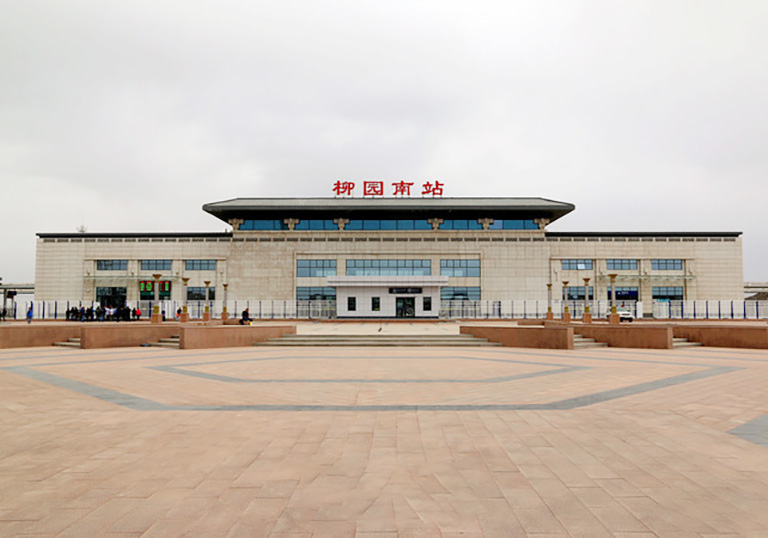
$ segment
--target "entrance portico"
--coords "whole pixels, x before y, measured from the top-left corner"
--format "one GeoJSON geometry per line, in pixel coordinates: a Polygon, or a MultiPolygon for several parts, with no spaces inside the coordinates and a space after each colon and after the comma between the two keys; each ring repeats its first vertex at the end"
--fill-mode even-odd
{"type": "Polygon", "coordinates": [[[337,318],[435,318],[439,317],[440,299],[440,288],[448,283],[449,277],[445,276],[328,276],[326,285],[336,288],[337,300],[337,318]]]}

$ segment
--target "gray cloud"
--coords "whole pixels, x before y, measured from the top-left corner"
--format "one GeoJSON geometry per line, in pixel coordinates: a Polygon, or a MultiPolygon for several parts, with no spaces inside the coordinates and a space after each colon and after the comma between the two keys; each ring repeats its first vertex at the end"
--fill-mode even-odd
{"type": "Polygon", "coordinates": [[[763,2],[688,1],[627,3],[603,2],[371,2],[100,2],[94,1],[44,2],[30,0],[7,4],[0,25],[0,176],[2,190],[0,274],[8,281],[33,280],[35,231],[72,231],[83,221],[92,231],[169,230],[219,230],[222,224],[199,210],[202,203],[238,196],[328,196],[335,179],[441,179],[451,195],[542,196],[575,203],[578,210],[554,227],[573,230],[743,230],[746,279],[767,281],[768,237],[762,211],[766,194],[768,118],[767,5],[763,2]]]}

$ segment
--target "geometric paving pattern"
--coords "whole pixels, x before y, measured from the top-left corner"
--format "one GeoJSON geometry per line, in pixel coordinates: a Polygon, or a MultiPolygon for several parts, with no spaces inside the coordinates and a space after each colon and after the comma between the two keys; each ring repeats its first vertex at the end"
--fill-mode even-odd
{"type": "Polygon", "coordinates": [[[593,349],[572,351],[501,348],[248,348],[213,350],[108,349],[82,350],[43,348],[0,350],[0,535],[96,536],[766,536],[768,491],[768,354],[760,350],[697,348],[670,350],[593,349]]]}

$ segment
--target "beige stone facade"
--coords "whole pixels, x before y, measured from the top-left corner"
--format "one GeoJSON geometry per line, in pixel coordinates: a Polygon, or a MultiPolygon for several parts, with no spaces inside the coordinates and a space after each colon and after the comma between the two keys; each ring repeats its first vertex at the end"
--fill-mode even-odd
{"type": "Polygon", "coordinates": [[[405,200],[401,208],[397,201],[386,200],[377,205],[375,201],[297,200],[243,200],[211,204],[205,210],[234,225],[233,232],[215,233],[37,234],[36,300],[96,301],[109,289],[123,290],[125,300],[132,304],[141,299],[141,283],[153,280],[153,274],[161,274],[161,281],[168,282],[169,300],[184,301],[183,277],[198,294],[207,280],[218,301],[223,299],[223,284],[228,284],[228,300],[300,300],[307,289],[329,289],[327,276],[355,276],[348,266],[351,260],[398,260],[418,264],[421,276],[449,276],[443,291],[472,289],[470,299],[499,300],[547,300],[547,283],[553,283],[553,298],[561,298],[563,282],[583,290],[584,278],[589,278],[593,298],[607,299],[610,274],[616,274],[617,290],[630,290],[648,311],[659,289],[681,290],[684,300],[740,300],[743,288],[741,240],[739,232],[705,233],[605,233],[549,232],[545,226],[573,209],[572,205],[540,199],[463,199],[431,201],[405,200]],[[379,218],[416,218],[429,229],[389,230],[350,229],[360,215],[372,213],[379,218]],[[441,267],[442,260],[474,260],[474,276],[455,276],[441,267]],[[504,213],[503,218],[528,219],[502,222],[525,223],[525,229],[494,229],[494,218],[504,213]],[[252,223],[275,223],[279,230],[247,230],[248,218],[263,218],[263,212],[274,220],[249,221],[252,223]],[[464,212],[462,224],[476,229],[443,229],[446,218],[464,212]],[[299,264],[326,263],[327,269],[313,273],[318,276],[300,276],[299,264]],[[318,230],[300,229],[306,218],[326,219],[313,221],[333,229],[318,230]],[[674,262],[669,266],[659,267],[659,260],[674,262]]]}

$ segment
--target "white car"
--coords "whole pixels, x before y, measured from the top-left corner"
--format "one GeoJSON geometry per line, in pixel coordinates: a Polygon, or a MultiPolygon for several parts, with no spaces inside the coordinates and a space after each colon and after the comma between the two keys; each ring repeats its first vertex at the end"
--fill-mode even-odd
{"type": "Polygon", "coordinates": [[[631,311],[627,309],[617,308],[616,312],[619,316],[619,321],[627,321],[631,323],[634,319],[634,315],[631,311]]]}

